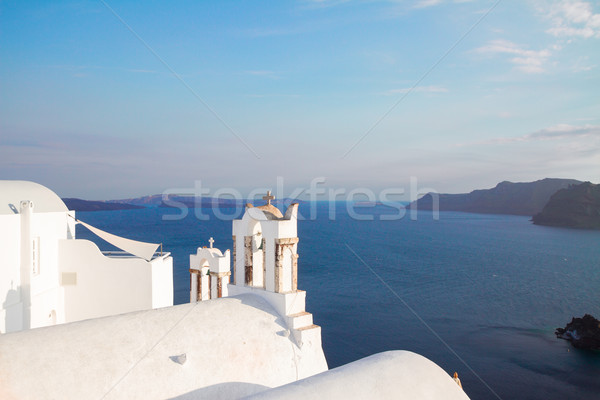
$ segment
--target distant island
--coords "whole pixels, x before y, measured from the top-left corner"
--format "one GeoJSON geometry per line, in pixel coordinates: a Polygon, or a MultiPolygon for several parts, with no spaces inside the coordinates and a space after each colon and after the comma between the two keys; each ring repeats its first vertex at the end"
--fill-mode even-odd
{"type": "MultiPolygon", "coordinates": [[[[441,194],[429,193],[406,206],[406,209],[433,210],[436,203],[434,199],[439,198],[439,211],[454,211],[491,214],[506,214],[532,216],[533,224],[574,228],[600,229],[600,185],[571,179],[562,179],[546,178],[535,182],[517,183],[503,181],[491,189],[476,190],[463,194],[441,194]]],[[[194,208],[234,208],[243,207],[249,200],[179,195],[167,195],[157,194],[135,198],[101,201],[91,201],[73,198],[64,198],[63,200],[69,209],[77,211],[102,211],[139,209],[149,207],[177,208],[181,207],[194,208]]],[[[297,200],[287,199],[275,199],[274,204],[284,207],[297,200]]]]}
{"type": "Polygon", "coordinates": [[[560,190],[553,195],[540,213],[534,215],[532,219],[534,224],[541,225],[575,228],[590,229],[600,229],[600,184],[593,184],[589,182],[585,182],[578,185],[573,185],[565,189],[560,190]]]}
{"type": "MultiPolygon", "coordinates": [[[[522,183],[502,182],[492,189],[475,190],[469,193],[461,194],[439,194],[439,211],[456,211],[476,213],[521,215],[532,216],[540,213],[552,196],[559,190],[568,188],[569,186],[583,183],[573,179],[561,179],[547,178],[533,182],[522,183]]],[[[406,208],[415,208],[419,210],[432,210],[434,206],[434,194],[430,193],[409,204],[406,208]]]]}
{"type": "Polygon", "coordinates": [[[141,206],[157,206],[161,204],[163,196],[162,194],[156,194],[154,195],[150,195],[133,198],[122,199],[116,200],[107,200],[108,203],[131,204],[141,206]]]}
{"type": "MultiPolygon", "coordinates": [[[[175,194],[164,196],[159,194],[119,200],[109,200],[110,203],[131,204],[145,206],[155,206],[167,208],[176,208],[180,207],[197,208],[229,208],[244,207],[247,203],[252,201],[245,199],[238,199],[211,197],[206,197],[186,195],[175,195],[175,194]]],[[[286,198],[284,199],[277,199],[273,200],[273,205],[286,207],[293,202],[303,202],[299,200],[286,198]]],[[[257,200],[259,203],[263,200],[257,200]]]]}
{"type": "MultiPolygon", "coordinates": [[[[100,201],[93,201],[74,198],[64,198],[62,199],[69,210],[82,211],[109,211],[118,210],[141,209],[149,207],[174,208],[184,207],[191,208],[229,208],[244,207],[248,200],[239,200],[224,198],[187,196],[183,195],[170,195],[164,199],[162,194],[156,194],[134,198],[100,201]]],[[[302,202],[302,201],[290,199],[276,199],[272,202],[277,206],[282,206],[286,207],[292,202],[302,202]]]]}
{"type": "Polygon", "coordinates": [[[177,208],[183,206],[190,208],[231,208],[242,207],[247,203],[243,200],[239,200],[223,198],[205,197],[183,196],[169,196],[166,201],[162,200],[158,207],[177,208]]]}
{"type": "Polygon", "coordinates": [[[84,200],[76,198],[61,198],[69,210],[80,211],[110,211],[119,210],[140,209],[145,207],[136,205],[123,203],[113,203],[102,201],[94,201],[84,200]]]}

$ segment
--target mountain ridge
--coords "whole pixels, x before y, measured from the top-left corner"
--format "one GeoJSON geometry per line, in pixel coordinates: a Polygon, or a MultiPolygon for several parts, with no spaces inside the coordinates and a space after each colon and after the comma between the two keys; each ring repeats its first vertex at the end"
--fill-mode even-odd
{"type": "Polygon", "coordinates": [[[532,216],[542,211],[552,195],[560,190],[583,182],[572,179],[546,178],[532,182],[516,182],[502,181],[493,188],[475,190],[469,193],[457,194],[445,194],[429,193],[408,205],[407,208],[415,208],[419,210],[433,210],[435,205],[434,196],[439,196],[439,211],[456,211],[477,213],[494,214],[525,215],[532,216]]]}
{"type": "MultiPolygon", "coordinates": [[[[155,194],[126,199],[110,200],[86,200],[75,198],[62,198],[68,209],[78,211],[111,211],[116,210],[139,209],[150,207],[173,208],[187,207],[188,208],[229,208],[244,207],[249,201],[245,199],[239,200],[235,199],[177,195],[170,195],[163,199],[163,194],[155,194]]],[[[291,202],[303,202],[302,200],[298,200],[286,198],[284,199],[276,199],[272,201],[274,205],[287,207],[291,202]]],[[[254,203],[262,201],[254,199],[254,203]]]]}
{"type": "Polygon", "coordinates": [[[80,211],[113,211],[118,210],[141,209],[145,207],[126,203],[110,203],[103,201],[84,200],[77,198],[62,198],[61,200],[63,201],[69,210],[80,211]]]}

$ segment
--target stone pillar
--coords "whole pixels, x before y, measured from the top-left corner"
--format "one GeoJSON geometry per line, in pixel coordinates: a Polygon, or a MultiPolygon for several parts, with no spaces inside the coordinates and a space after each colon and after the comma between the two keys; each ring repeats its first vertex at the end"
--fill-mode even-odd
{"type": "Polygon", "coordinates": [[[190,275],[190,302],[197,301],[202,301],[202,295],[203,291],[202,284],[202,270],[193,269],[189,269],[190,275]],[[196,284],[194,288],[194,283],[196,284]]]}
{"type": "Polygon", "coordinates": [[[292,261],[292,291],[295,292],[297,291],[297,285],[298,275],[297,277],[298,269],[298,260],[297,262],[299,255],[297,254],[293,254],[292,261]]]}
{"type": "Polygon", "coordinates": [[[291,291],[297,291],[297,261],[298,255],[293,251],[294,247],[299,241],[298,237],[293,238],[283,238],[275,240],[275,288],[275,292],[280,293],[282,292],[284,287],[283,280],[284,275],[283,268],[284,251],[289,248],[292,254],[291,277],[292,281],[291,284],[291,291]]]}
{"type": "Polygon", "coordinates": [[[219,277],[217,279],[217,298],[221,298],[222,296],[222,279],[223,278],[219,277]]]}
{"type": "Polygon", "coordinates": [[[227,296],[227,289],[225,284],[225,293],[223,293],[224,290],[223,279],[231,275],[231,274],[230,270],[226,272],[217,273],[215,272],[211,272],[210,275],[215,278],[215,287],[213,293],[211,293],[211,298],[220,298],[225,296],[223,295],[227,296]]]}
{"type": "Polygon", "coordinates": [[[266,272],[266,240],[264,237],[262,240],[262,247],[263,275],[263,286],[262,284],[263,289],[266,289],[266,281],[267,277],[266,272]]]}
{"type": "Polygon", "coordinates": [[[283,259],[283,251],[284,247],[277,242],[275,245],[275,264],[274,285],[274,289],[276,293],[280,293],[282,290],[282,281],[283,273],[282,269],[283,267],[282,263],[283,259]]]}
{"type": "Polygon", "coordinates": [[[252,241],[252,236],[244,236],[244,245],[245,275],[245,285],[249,286],[253,286],[253,264],[252,241]]]}
{"type": "Polygon", "coordinates": [[[189,269],[190,277],[190,303],[197,301],[196,294],[197,289],[194,287],[194,283],[198,281],[197,280],[196,270],[192,269],[189,269]]]}
{"type": "Polygon", "coordinates": [[[197,284],[197,290],[196,295],[197,301],[202,301],[202,274],[201,270],[196,274],[197,284]]]}
{"type": "Polygon", "coordinates": [[[233,240],[233,284],[236,284],[236,276],[237,266],[237,262],[236,253],[237,255],[236,237],[235,235],[232,236],[233,240]]]}

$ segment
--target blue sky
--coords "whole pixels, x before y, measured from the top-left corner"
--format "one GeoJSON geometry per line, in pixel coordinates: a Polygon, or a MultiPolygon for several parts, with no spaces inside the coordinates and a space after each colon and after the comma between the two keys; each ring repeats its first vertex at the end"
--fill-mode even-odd
{"type": "Polygon", "coordinates": [[[420,186],[453,193],[491,187],[502,180],[527,181],[555,177],[600,181],[600,3],[591,1],[493,0],[230,2],[160,1],[104,1],[3,1],[0,5],[0,178],[25,179],[45,184],[63,196],[100,199],[129,197],[194,186],[196,180],[212,191],[229,186],[245,192],[257,187],[275,187],[277,176],[283,177],[286,190],[307,186],[315,177],[323,177],[330,188],[368,187],[375,191],[392,187],[408,189],[410,177],[417,177],[420,186]]]}

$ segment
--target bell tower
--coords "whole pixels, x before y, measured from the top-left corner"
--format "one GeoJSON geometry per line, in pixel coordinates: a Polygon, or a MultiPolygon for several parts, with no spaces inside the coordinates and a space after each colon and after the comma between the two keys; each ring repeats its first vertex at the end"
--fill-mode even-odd
{"type": "Polygon", "coordinates": [[[233,284],[229,284],[229,295],[234,296],[249,293],[262,297],[283,317],[287,324],[288,329],[298,346],[302,347],[306,342],[321,347],[321,331],[319,325],[314,325],[312,315],[305,310],[306,292],[298,289],[298,246],[297,225],[298,203],[292,203],[284,214],[270,202],[274,199],[270,191],[263,198],[267,203],[257,207],[247,204],[243,218],[233,221],[233,284]]]}
{"type": "Polygon", "coordinates": [[[209,240],[209,248],[205,246],[197,249],[197,254],[190,254],[190,302],[200,301],[223,297],[227,297],[230,272],[230,250],[226,250],[224,254],[220,250],[213,247],[214,240],[211,236],[209,240]]]}
{"type": "Polygon", "coordinates": [[[198,248],[197,253],[190,256],[190,302],[250,294],[261,297],[275,309],[285,322],[284,334],[291,336],[299,347],[309,343],[316,349],[321,349],[321,328],[313,323],[312,314],[305,311],[306,292],[298,289],[298,247],[297,224],[298,204],[294,203],[289,206],[284,214],[270,202],[274,199],[270,191],[262,198],[267,203],[257,207],[247,203],[243,217],[233,221],[233,266],[232,283],[229,283],[230,267],[230,251],[223,252],[213,247],[213,239],[209,239],[210,247],[198,248]]]}
{"type": "Polygon", "coordinates": [[[234,262],[234,284],[238,286],[244,286],[263,289],[270,292],[279,293],[292,293],[297,291],[297,275],[298,259],[297,246],[298,242],[297,231],[297,217],[298,203],[290,204],[284,216],[271,202],[274,198],[269,191],[263,198],[267,203],[256,208],[247,203],[244,215],[241,220],[233,220],[234,262]]]}

